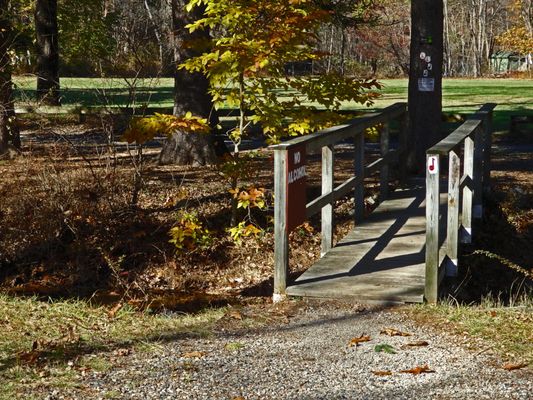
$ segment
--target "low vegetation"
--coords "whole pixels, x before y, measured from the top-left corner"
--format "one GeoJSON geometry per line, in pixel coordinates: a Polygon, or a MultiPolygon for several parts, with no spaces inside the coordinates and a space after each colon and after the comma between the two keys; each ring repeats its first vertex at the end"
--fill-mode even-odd
{"type": "Polygon", "coordinates": [[[38,391],[76,386],[78,377],[90,371],[104,371],[109,368],[121,357],[135,351],[157,351],[161,343],[184,335],[201,337],[211,334],[214,325],[224,314],[225,308],[209,309],[194,315],[173,315],[142,313],[120,303],[113,307],[94,306],[86,301],[71,300],[63,301],[41,301],[35,298],[19,298],[0,294],[0,326],[2,333],[0,337],[0,399],[29,398],[38,391]]]}
{"type": "Polygon", "coordinates": [[[492,297],[483,300],[480,305],[462,305],[452,299],[442,302],[435,306],[414,306],[407,310],[407,314],[416,321],[432,326],[461,338],[458,344],[465,345],[473,351],[479,354],[486,353],[498,355],[509,365],[533,366],[533,296],[531,295],[521,297],[512,308],[492,297]]]}

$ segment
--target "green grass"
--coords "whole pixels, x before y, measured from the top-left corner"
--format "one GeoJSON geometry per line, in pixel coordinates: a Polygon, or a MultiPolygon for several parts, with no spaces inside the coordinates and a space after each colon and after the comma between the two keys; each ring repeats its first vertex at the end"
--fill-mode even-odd
{"type": "MultiPolygon", "coordinates": [[[[496,130],[503,130],[508,127],[510,114],[533,114],[533,79],[444,79],[443,84],[443,110],[449,113],[470,114],[486,102],[493,102],[498,104],[494,116],[496,130]]],[[[100,107],[106,105],[112,107],[131,105],[134,98],[136,106],[147,105],[151,107],[171,108],[173,103],[173,78],[141,79],[135,83],[135,91],[133,96],[129,86],[134,81],[117,78],[102,79],[98,78],[61,78],[62,92],[62,105],[67,106],[100,107]]],[[[385,107],[396,102],[406,102],[408,81],[403,78],[393,80],[382,80],[383,85],[382,96],[372,108],[376,109],[385,107]]],[[[35,103],[35,77],[15,77],[17,104],[22,105],[35,103]]],[[[345,103],[344,108],[365,108],[357,104],[351,103],[345,103]]],[[[284,96],[282,91],[279,96],[284,96]]]]}
{"type": "Polygon", "coordinates": [[[83,301],[64,301],[44,302],[31,298],[15,298],[0,293],[0,387],[0,399],[31,398],[37,387],[55,389],[76,387],[79,374],[83,370],[105,371],[113,367],[113,361],[107,356],[115,352],[134,350],[154,352],[159,351],[159,344],[182,335],[207,336],[211,334],[214,324],[224,315],[225,309],[208,310],[196,315],[186,315],[175,317],[136,312],[126,306],[110,317],[109,310],[103,307],[94,307],[83,301]]]}
{"type": "Polygon", "coordinates": [[[439,330],[450,332],[462,336],[467,336],[478,340],[470,341],[470,347],[477,353],[494,353],[502,357],[504,361],[515,363],[524,362],[528,364],[529,368],[533,367],[533,300],[531,296],[525,297],[513,307],[504,307],[496,300],[485,300],[482,304],[477,306],[456,304],[452,301],[445,301],[433,306],[417,305],[406,308],[408,315],[415,320],[435,327],[439,330]]]}

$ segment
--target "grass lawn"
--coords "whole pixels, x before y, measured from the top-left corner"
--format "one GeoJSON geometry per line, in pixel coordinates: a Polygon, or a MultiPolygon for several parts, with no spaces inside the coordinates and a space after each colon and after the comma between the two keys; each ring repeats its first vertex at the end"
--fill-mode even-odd
{"type": "MultiPolygon", "coordinates": [[[[487,102],[493,102],[498,104],[495,114],[495,125],[497,130],[505,129],[509,123],[510,114],[533,114],[533,79],[528,80],[510,79],[444,79],[443,106],[445,112],[467,114],[475,110],[487,102]]],[[[118,78],[101,79],[97,78],[61,78],[63,101],[64,106],[83,106],[87,107],[107,104],[111,106],[131,105],[133,98],[137,105],[148,104],[152,107],[172,108],[173,96],[173,80],[169,78],[130,80],[118,78]]],[[[382,108],[396,102],[407,102],[407,89],[408,81],[405,79],[381,80],[384,85],[382,98],[376,101],[374,108],[382,108]]],[[[19,104],[30,103],[35,97],[35,77],[15,77],[17,97],[19,104]]],[[[357,108],[361,105],[346,103],[345,108],[357,108]]]]}

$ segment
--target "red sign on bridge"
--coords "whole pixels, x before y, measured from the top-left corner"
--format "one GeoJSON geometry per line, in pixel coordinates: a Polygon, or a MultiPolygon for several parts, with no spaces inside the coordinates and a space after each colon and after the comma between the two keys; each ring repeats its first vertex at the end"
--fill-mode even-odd
{"type": "Polygon", "coordinates": [[[287,225],[287,231],[290,231],[305,222],[306,218],[306,206],[307,202],[306,189],[307,174],[306,173],[306,150],[305,145],[290,148],[287,152],[287,172],[287,201],[286,205],[287,225]]]}

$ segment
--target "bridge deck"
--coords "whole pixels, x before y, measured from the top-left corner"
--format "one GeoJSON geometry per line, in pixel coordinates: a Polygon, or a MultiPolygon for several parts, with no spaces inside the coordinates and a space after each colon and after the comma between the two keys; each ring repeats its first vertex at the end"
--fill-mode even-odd
{"type": "Polygon", "coordinates": [[[293,296],[336,298],[350,298],[354,300],[366,302],[423,302],[425,271],[425,189],[421,184],[407,189],[398,190],[391,194],[389,199],[380,204],[372,214],[353,230],[322,258],[287,288],[287,294],[293,296]]]}

